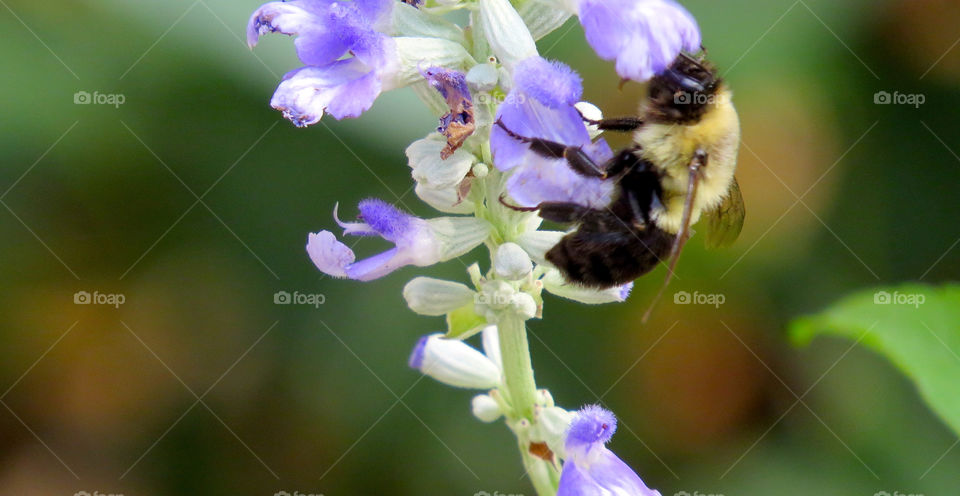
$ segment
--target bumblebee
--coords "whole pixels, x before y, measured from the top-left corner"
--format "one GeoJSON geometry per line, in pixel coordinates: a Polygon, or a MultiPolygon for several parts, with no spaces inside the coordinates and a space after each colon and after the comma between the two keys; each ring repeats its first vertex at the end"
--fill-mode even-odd
{"type": "Polygon", "coordinates": [[[607,288],[627,283],[649,272],[662,262],[669,263],[668,283],[680,253],[691,232],[690,227],[702,219],[706,222],[706,244],[710,247],[730,245],[739,236],[745,216],[743,199],[734,175],[740,138],[739,120],[731,99],[731,93],[710,62],[682,53],[667,69],[650,80],[646,100],[642,103],[639,116],[584,121],[605,131],[633,132],[633,144],[615,154],[607,163],[597,164],[580,148],[514,133],[497,120],[498,125],[512,138],[527,143],[532,152],[547,158],[563,158],[571,169],[581,176],[616,181],[612,202],[604,208],[594,208],[570,202],[545,202],[526,211],[537,211],[543,219],[577,226],[546,254],[546,259],[559,269],[570,282],[596,288],[607,288]]]}

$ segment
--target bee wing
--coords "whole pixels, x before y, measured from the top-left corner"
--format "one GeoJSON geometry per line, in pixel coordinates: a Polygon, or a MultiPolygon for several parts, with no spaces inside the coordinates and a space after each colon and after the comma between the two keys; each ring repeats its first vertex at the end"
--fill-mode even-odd
{"type": "Polygon", "coordinates": [[[743,197],[736,179],[734,178],[727,196],[719,206],[712,210],[705,212],[706,224],[706,232],[705,243],[708,248],[717,248],[729,246],[735,242],[741,231],[745,216],[745,209],[743,197]]]}

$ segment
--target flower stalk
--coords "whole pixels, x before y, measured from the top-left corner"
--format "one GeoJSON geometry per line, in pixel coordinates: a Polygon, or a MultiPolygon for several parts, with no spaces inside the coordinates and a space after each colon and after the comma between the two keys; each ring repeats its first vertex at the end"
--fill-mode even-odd
{"type": "Polygon", "coordinates": [[[264,34],[280,33],[296,37],[297,54],[304,65],[284,76],[270,104],[298,127],[314,125],[327,115],[337,119],[357,117],[372,106],[381,93],[408,85],[440,119],[436,131],[408,146],[406,153],[418,198],[447,216],[423,220],[375,198],[359,202],[355,221],[341,221],[335,206],[333,216],[343,235],[324,230],[308,235],[307,253],[318,270],[333,277],[372,281],[409,266],[424,267],[465,255],[482,244],[490,251],[491,267],[485,274],[475,262],[466,269],[472,284],[417,277],[402,292],[410,309],[424,316],[445,317],[448,329],[421,337],[410,356],[410,367],[446,385],[478,391],[471,404],[474,417],[487,424],[503,418],[517,439],[523,465],[538,496],[577,496],[585,494],[658,495],[604,445],[615,431],[615,416],[596,405],[575,413],[556,406],[548,390],[537,390],[525,322],[543,316],[543,291],[585,304],[623,302],[633,283],[601,290],[570,284],[544,256],[567,232],[540,230],[541,217],[531,211],[545,201],[604,209],[615,193],[610,182],[577,174],[565,160],[530,152],[530,142],[535,139],[578,149],[598,165],[607,162],[614,154],[597,129],[586,126],[583,119],[601,120],[600,110],[582,100],[582,80],[569,66],[539,57],[535,42],[576,14],[588,41],[602,59],[615,60],[618,75],[641,82],[667,67],[681,50],[698,50],[701,35],[692,16],[673,0],[288,0],[267,2],[252,14],[246,31],[252,48],[264,34]],[[351,247],[339,240],[348,235],[380,238],[394,245],[386,251],[359,261],[351,247]],[[468,25],[460,26],[441,15],[457,9],[468,9],[468,25]],[[483,351],[465,342],[482,333],[483,351]]]}

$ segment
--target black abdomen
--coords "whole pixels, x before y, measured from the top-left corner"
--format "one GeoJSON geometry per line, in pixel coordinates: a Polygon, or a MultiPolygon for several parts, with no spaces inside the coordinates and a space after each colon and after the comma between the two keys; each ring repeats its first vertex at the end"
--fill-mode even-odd
{"type": "Polygon", "coordinates": [[[559,243],[547,252],[546,258],[563,273],[568,281],[591,287],[603,289],[628,283],[649,272],[668,257],[674,237],[653,225],[649,225],[643,230],[630,229],[626,226],[621,229],[609,231],[595,231],[582,225],[578,230],[565,236],[559,243]]]}

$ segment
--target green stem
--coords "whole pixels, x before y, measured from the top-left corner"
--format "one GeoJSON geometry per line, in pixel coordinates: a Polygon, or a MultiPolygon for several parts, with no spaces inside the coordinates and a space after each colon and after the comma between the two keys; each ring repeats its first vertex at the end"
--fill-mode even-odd
{"type": "MultiPolygon", "coordinates": [[[[524,320],[518,316],[511,313],[505,313],[498,319],[498,326],[504,376],[504,392],[512,407],[513,418],[511,424],[518,424],[524,422],[531,427],[535,421],[534,414],[536,399],[536,388],[524,320]]],[[[539,496],[555,496],[559,477],[555,466],[530,454],[529,428],[515,428],[524,467],[536,491],[539,496]]]]}
{"type": "Polygon", "coordinates": [[[516,416],[533,422],[533,415],[536,398],[536,388],[524,321],[518,316],[511,313],[506,313],[499,318],[498,323],[500,346],[503,364],[504,379],[507,394],[516,416]]]}

